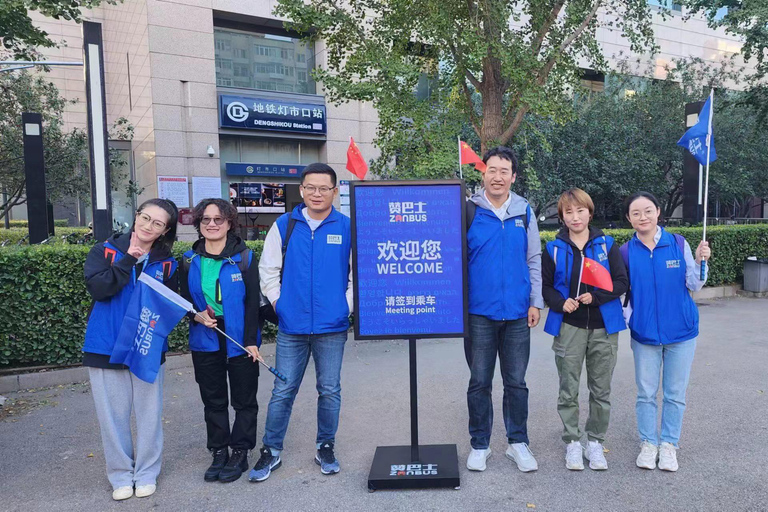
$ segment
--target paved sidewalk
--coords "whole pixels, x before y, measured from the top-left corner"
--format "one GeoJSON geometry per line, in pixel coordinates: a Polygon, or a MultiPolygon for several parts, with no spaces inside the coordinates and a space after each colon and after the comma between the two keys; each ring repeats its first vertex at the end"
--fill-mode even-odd
{"type": "MultiPolygon", "coordinates": [[[[461,340],[420,341],[419,347],[420,442],[458,444],[462,484],[459,490],[393,491],[366,492],[367,475],[376,445],[408,444],[409,436],[408,342],[348,342],[343,369],[342,413],[337,448],[343,472],[331,477],[322,476],[313,460],[316,417],[314,375],[311,364],[296,402],[286,441],[283,466],[266,482],[254,485],[245,478],[231,484],[203,483],[202,474],[208,464],[202,406],[191,368],[169,370],[166,375],[164,466],[155,496],[114,503],[105,474],[101,442],[88,385],[64,386],[36,392],[5,394],[23,411],[0,420],[0,510],[94,511],[109,510],[267,510],[271,512],[306,510],[516,510],[621,511],[625,510],[736,511],[768,511],[768,300],[736,299],[708,302],[700,307],[702,330],[691,379],[679,458],[681,469],[677,474],[640,470],[633,465],[638,450],[634,412],[634,374],[627,334],[623,334],[613,384],[613,413],[607,444],[608,472],[568,472],[563,465],[564,446],[560,440],[561,425],[556,411],[557,377],[549,338],[539,326],[533,333],[529,371],[531,448],[538,458],[540,471],[522,475],[504,455],[505,443],[501,411],[501,381],[498,373],[494,384],[495,422],[491,456],[486,473],[469,473],[464,465],[468,451],[466,388],[468,376],[461,340]]],[[[272,382],[271,375],[262,373],[260,388],[259,446],[272,382]]],[[[583,385],[581,399],[583,417],[588,395],[583,385]]],[[[264,348],[271,358],[272,346],[264,348]]]]}

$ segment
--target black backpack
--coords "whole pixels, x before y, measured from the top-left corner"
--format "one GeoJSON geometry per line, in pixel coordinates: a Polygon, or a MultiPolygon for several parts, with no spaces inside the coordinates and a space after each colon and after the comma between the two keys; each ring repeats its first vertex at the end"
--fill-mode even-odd
{"type": "MultiPolygon", "coordinates": [[[[272,305],[266,297],[261,293],[260,319],[268,321],[277,326],[279,324],[279,320],[275,311],[272,305]]],[[[282,281],[282,270],[285,265],[285,259],[289,241],[297,220],[291,217],[288,222],[285,235],[282,240],[282,255],[281,278],[282,281]]]]}

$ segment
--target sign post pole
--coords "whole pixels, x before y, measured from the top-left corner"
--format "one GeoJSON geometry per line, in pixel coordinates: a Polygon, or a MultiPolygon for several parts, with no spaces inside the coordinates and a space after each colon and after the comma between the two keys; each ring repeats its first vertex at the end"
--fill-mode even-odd
{"type": "Polygon", "coordinates": [[[409,341],[410,390],[411,437],[411,462],[420,462],[419,451],[418,428],[418,404],[417,381],[417,354],[416,339],[412,338],[409,341]]]}

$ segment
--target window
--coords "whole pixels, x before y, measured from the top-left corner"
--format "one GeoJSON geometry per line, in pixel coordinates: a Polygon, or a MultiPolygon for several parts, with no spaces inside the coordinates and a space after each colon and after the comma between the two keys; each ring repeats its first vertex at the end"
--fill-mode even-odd
{"type": "Polygon", "coordinates": [[[217,85],[220,86],[232,86],[232,80],[229,78],[218,77],[220,78],[217,78],[217,85]]]}
{"type": "Polygon", "coordinates": [[[307,45],[299,39],[278,35],[254,32],[249,32],[214,26],[214,37],[217,51],[232,51],[224,59],[217,55],[216,62],[217,80],[227,81],[229,86],[236,76],[236,86],[255,89],[312,94],[316,94],[316,87],[310,73],[314,66],[314,49],[312,44],[307,45]],[[253,64],[246,64],[242,61],[249,61],[253,64]]]}
{"type": "Polygon", "coordinates": [[[682,8],[681,4],[676,3],[672,0],[648,0],[648,5],[655,6],[670,10],[674,12],[682,12],[682,8]]]}

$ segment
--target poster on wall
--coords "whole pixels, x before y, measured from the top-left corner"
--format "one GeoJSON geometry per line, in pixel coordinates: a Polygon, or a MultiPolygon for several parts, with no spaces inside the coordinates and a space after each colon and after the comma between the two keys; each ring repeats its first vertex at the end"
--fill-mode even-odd
{"type": "Polygon", "coordinates": [[[157,194],[158,198],[167,199],[173,201],[178,208],[190,208],[188,178],[180,176],[157,176],[157,194]]]}
{"type": "Polygon", "coordinates": [[[221,198],[221,178],[215,177],[193,177],[193,202],[195,206],[204,199],[213,198],[221,198]]]}
{"type": "Polygon", "coordinates": [[[350,191],[353,246],[354,295],[356,316],[355,334],[358,339],[409,339],[439,337],[464,337],[467,326],[465,215],[465,192],[463,180],[435,180],[431,181],[396,181],[352,182],[350,191]]]}
{"type": "Polygon", "coordinates": [[[284,213],[286,209],[286,201],[285,184],[281,183],[230,183],[230,200],[239,213],[284,213]]]}

